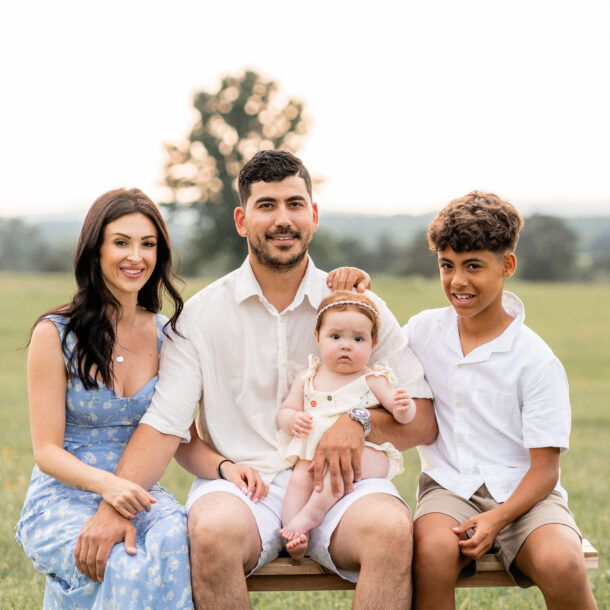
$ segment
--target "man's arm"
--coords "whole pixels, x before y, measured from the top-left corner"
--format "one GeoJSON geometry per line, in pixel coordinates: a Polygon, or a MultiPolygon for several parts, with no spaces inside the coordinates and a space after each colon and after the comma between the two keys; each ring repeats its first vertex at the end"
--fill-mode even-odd
{"type": "Polygon", "coordinates": [[[382,408],[370,409],[372,426],[368,441],[378,444],[390,441],[400,452],[421,445],[431,444],[436,438],[438,429],[432,400],[424,398],[413,398],[418,410],[413,420],[407,425],[397,422],[389,412],[382,408]]]}
{"type": "MultiPolygon", "coordinates": [[[[95,515],[88,520],[79,535],[74,554],[77,569],[93,581],[102,582],[107,559],[114,545],[124,540],[126,551],[130,554],[136,554],[135,536],[136,532],[133,522],[124,518],[102,499],[95,515]]],[[[175,452],[180,441],[180,437],[164,434],[145,424],[139,424],[121,457],[117,470],[117,475],[137,483],[145,489],[150,489],[161,477],[175,452]]]]}
{"type": "MultiPolygon", "coordinates": [[[[361,479],[361,456],[364,445],[364,433],[362,425],[344,413],[324,435],[320,441],[310,468],[314,476],[314,489],[321,489],[326,463],[330,474],[333,492],[339,494],[343,488],[347,494],[353,490],[353,482],[361,479]]],[[[387,441],[391,442],[401,451],[422,444],[430,444],[436,437],[438,429],[432,401],[428,399],[416,399],[417,411],[415,418],[408,425],[397,423],[389,412],[382,408],[371,409],[371,431],[367,440],[379,444],[387,441]]]]}

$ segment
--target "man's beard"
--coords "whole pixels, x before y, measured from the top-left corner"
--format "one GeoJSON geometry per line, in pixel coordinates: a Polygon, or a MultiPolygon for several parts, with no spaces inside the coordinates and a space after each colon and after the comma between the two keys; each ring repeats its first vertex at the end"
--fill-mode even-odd
{"type": "MultiPolygon", "coordinates": [[[[253,241],[248,238],[248,247],[259,263],[273,271],[284,272],[288,271],[299,265],[307,254],[308,247],[310,240],[306,242],[301,242],[302,249],[287,259],[280,258],[272,255],[267,247],[266,243],[260,241],[255,245],[253,241]]],[[[271,235],[265,235],[265,239],[285,235],[293,236],[297,239],[302,240],[302,234],[294,231],[279,231],[271,235]]]]}

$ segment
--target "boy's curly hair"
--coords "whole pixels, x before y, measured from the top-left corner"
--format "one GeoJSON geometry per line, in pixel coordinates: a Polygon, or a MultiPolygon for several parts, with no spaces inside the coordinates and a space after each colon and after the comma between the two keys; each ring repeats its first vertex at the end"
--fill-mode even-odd
{"type": "Polygon", "coordinates": [[[429,225],[427,236],[430,249],[434,252],[450,248],[459,253],[471,251],[485,250],[497,253],[513,252],[516,247],[523,224],[522,217],[513,205],[494,194],[475,190],[460,198],[453,200],[440,211],[429,225]]]}

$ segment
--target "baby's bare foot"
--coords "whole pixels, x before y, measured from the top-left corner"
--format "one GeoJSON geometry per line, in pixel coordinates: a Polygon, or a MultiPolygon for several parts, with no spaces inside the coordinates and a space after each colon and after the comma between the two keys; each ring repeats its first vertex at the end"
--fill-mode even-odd
{"type": "Polygon", "coordinates": [[[286,549],[292,558],[296,559],[300,559],[304,558],[307,549],[308,543],[308,536],[304,534],[300,534],[296,536],[286,544],[286,549]]]}

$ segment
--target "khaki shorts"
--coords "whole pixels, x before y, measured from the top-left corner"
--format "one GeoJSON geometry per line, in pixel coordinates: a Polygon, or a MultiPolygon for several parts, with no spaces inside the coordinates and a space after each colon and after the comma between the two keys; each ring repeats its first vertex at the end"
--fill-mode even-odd
{"type": "MultiPolygon", "coordinates": [[[[534,585],[531,580],[512,565],[526,538],[537,528],[547,524],[561,524],[570,527],[582,538],[573,516],[561,494],[554,491],[519,518],[502,529],[496,538],[490,550],[504,566],[515,583],[522,588],[534,585]]],[[[442,487],[427,474],[421,473],[419,480],[417,506],[414,517],[414,521],[426,514],[437,513],[448,515],[461,523],[478,514],[491,510],[499,505],[483,484],[468,500],[442,487]]],[[[476,570],[476,562],[472,561],[461,573],[460,577],[474,576],[476,570]]]]}

